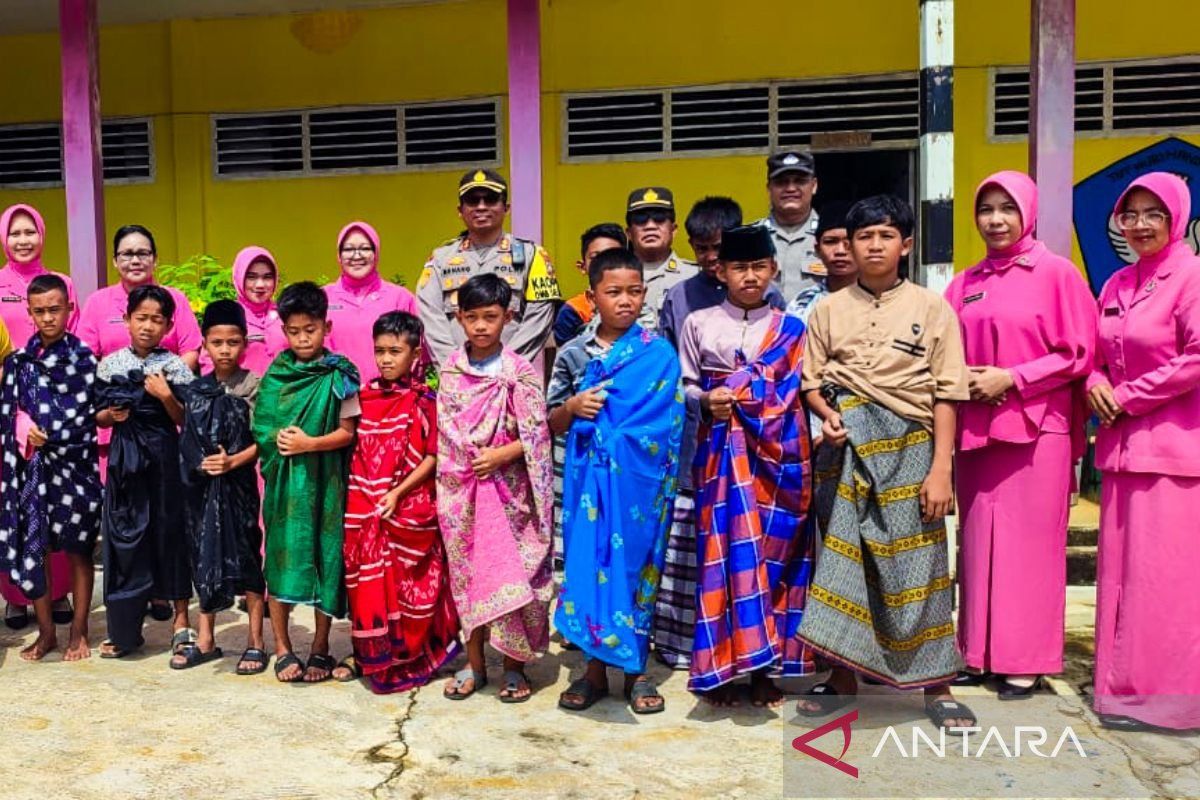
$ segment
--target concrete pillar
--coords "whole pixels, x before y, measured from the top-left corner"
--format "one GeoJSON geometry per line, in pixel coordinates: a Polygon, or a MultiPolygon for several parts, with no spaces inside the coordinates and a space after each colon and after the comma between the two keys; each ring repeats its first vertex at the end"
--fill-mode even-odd
{"type": "Polygon", "coordinates": [[[1069,258],[1072,252],[1073,171],[1074,161],[1075,29],[1075,0],[1031,0],[1031,35],[1029,171],[1039,188],[1038,237],[1050,250],[1069,258]]]}
{"type": "Polygon", "coordinates": [[[507,0],[508,16],[507,38],[508,54],[508,99],[510,183],[510,198],[512,205],[512,230],[517,236],[538,241],[542,240],[542,213],[540,35],[540,0],[507,0]]]}
{"type": "Polygon", "coordinates": [[[927,287],[942,293],[953,276],[953,234],[954,152],[953,121],[954,0],[920,0],[920,231],[918,279],[927,287]]]}
{"type": "Polygon", "coordinates": [[[70,273],[81,300],[107,283],[107,265],[104,211],[98,52],[99,48],[96,0],[59,0],[61,55],[63,153],[70,265],[70,273]]]}

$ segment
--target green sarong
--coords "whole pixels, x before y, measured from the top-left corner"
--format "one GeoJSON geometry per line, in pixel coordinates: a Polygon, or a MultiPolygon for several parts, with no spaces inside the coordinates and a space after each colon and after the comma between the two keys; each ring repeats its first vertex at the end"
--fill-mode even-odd
{"type": "Polygon", "coordinates": [[[312,605],[328,615],[339,618],[345,615],[343,540],[344,510],[350,448],[285,457],[279,454],[275,438],[281,429],[295,425],[312,437],[329,434],[339,426],[342,400],[358,392],[360,374],[347,358],[326,352],[320,359],[300,363],[290,349],[277,356],[260,382],[252,427],[258,446],[264,485],[262,510],[266,537],[264,570],[269,594],[282,602],[312,605]]]}

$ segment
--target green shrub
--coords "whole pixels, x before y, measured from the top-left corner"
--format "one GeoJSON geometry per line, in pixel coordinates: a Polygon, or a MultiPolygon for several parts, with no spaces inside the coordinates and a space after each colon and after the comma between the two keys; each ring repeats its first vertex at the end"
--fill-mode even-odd
{"type": "Polygon", "coordinates": [[[188,299],[190,307],[198,314],[211,302],[220,299],[237,299],[237,293],[233,284],[231,270],[210,255],[196,255],[178,265],[159,264],[155,271],[155,278],[158,283],[180,290],[188,299]]]}

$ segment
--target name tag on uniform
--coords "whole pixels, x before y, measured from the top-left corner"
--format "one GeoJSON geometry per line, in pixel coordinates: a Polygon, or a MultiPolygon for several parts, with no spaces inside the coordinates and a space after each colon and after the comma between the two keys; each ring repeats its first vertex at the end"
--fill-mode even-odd
{"type": "Polygon", "coordinates": [[[9,303],[17,303],[22,302],[24,298],[19,296],[12,295],[0,297],[0,302],[9,303]]]}
{"type": "Polygon", "coordinates": [[[124,324],[125,322],[124,317],[117,317],[115,318],[111,318],[107,320],[107,324],[124,324]]]}
{"type": "Polygon", "coordinates": [[[252,334],[247,336],[247,342],[265,342],[265,336],[261,334],[252,334]]]}
{"type": "Polygon", "coordinates": [[[980,292],[966,297],[962,301],[963,305],[964,305],[979,301],[986,297],[986,292],[980,292]]]}
{"type": "Polygon", "coordinates": [[[1112,317],[1120,315],[1120,311],[1119,307],[1108,307],[1103,310],[1103,317],[1112,317]]]}
{"type": "Polygon", "coordinates": [[[344,306],[341,304],[332,304],[328,306],[328,310],[332,311],[335,310],[343,310],[344,306]]]}

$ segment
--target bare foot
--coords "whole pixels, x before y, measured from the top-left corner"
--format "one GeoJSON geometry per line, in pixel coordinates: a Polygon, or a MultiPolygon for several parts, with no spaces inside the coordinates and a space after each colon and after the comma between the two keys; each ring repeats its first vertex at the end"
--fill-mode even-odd
{"type": "Polygon", "coordinates": [[[740,702],[738,692],[738,686],[728,683],[702,694],[702,696],[705,701],[714,706],[720,708],[735,708],[740,706],[740,702]]]}
{"type": "Polygon", "coordinates": [[[784,702],[784,694],[769,677],[760,673],[754,673],[751,680],[751,695],[752,703],[755,707],[776,708],[782,706],[784,702]]]}
{"type": "Polygon", "coordinates": [[[72,629],[67,648],[64,653],[63,661],[71,662],[78,661],[90,658],[91,654],[90,649],[90,644],[88,640],[88,635],[86,631],[78,632],[72,629]]]}
{"type": "Polygon", "coordinates": [[[56,635],[52,631],[49,635],[41,634],[34,643],[21,650],[20,654],[21,658],[27,661],[40,661],[49,653],[56,649],[57,645],[56,635]]]}

